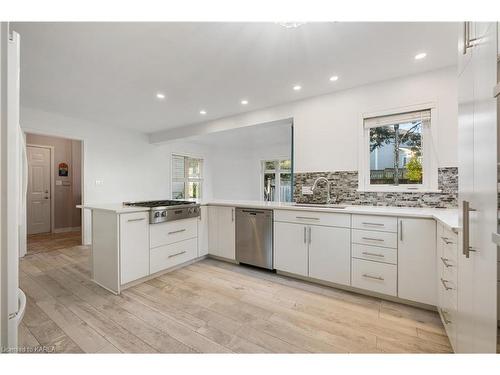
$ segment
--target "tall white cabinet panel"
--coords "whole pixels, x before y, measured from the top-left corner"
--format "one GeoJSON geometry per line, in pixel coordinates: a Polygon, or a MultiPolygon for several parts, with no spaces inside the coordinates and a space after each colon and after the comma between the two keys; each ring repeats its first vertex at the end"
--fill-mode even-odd
{"type": "Polygon", "coordinates": [[[436,277],[437,277],[436,254],[436,221],[427,219],[399,218],[398,221],[399,226],[398,247],[398,297],[405,299],[436,306],[437,302],[436,277]]]}
{"type": "Polygon", "coordinates": [[[124,214],[120,215],[120,261],[121,283],[122,285],[132,281],[149,275],[150,252],[149,243],[149,218],[147,212],[124,214]]]}
{"type": "Polygon", "coordinates": [[[345,285],[350,285],[350,262],[351,258],[350,249],[350,229],[342,228],[315,226],[308,227],[309,257],[309,277],[345,285]]]}
{"type": "Polygon", "coordinates": [[[308,261],[307,226],[300,224],[275,222],[274,227],[274,265],[277,270],[279,270],[303,276],[308,276],[308,261]]]}
{"type": "Polygon", "coordinates": [[[210,206],[208,209],[209,231],[208,239],[209,247],[209,254],[231,260],[235,260],[235,211],[234,207],[210,206]]]}
{"type": "Polygon", "coordinates": [[[208,225],[209,221],[208,214],[208,206],[200,206],[200,215],[198,218],[198,257],[204,256],[208,254],[209,244],[209,229],[208,225]]]}
{"type": "Polygon", "coordinates": [[[458,120],[459,146],[459,181],[460,225],[462,229],[459,235],[458,268],[458,295],[457,352],[496,352],[497,298],[496,266],[497,256],[497,247],[492,241],[492,232],[497,232],[497,101],[493,95],[493,89],[497,82],[497,23],[470,23],[473,37],[465,56],[462,51],[458,54],[459,64],[465,66],[458,79],[459,116],[458,120]],[[473,210],[464,210],[468,206],[473,210]]]}

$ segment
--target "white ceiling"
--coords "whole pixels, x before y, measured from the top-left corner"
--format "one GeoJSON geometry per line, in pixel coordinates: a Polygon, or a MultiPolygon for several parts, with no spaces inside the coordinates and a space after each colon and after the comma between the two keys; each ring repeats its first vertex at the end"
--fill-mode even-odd
{"type": "Polygon", "coordinates": [[[22,105],[63,114],[102,124],[151,132],[200,122],[374,82],[435,69],[455,64],[458,27],[456,23],[309,23],[295,29],[287,29],[275,23],[13,23],[12,28],[21,34],[22,71],[21,94],[22,105]],[[427,59],[416,61],[414,55],[424,50],[427,54],[427,59]],[[155,96],[158,91],[166,93],[166,99],[160,102],[155,96]],[[328,78],[338,74],[339,80],[333,83],[328,78]],[[298,92],[291,89],[297,83],[303,88],[298,92]],[[241,106],[240,99],[248,99],[249,105],[241,106]],[[198,113],[201,109],[208,111],[204,117],[198,113]]]}

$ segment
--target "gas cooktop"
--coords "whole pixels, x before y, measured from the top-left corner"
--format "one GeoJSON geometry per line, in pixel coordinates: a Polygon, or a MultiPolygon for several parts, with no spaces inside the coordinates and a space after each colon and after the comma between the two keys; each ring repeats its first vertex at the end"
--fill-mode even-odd
{"type": "Polygon", "coordinates": [[[156,224],[169,221],[200,217],[200,205],[197,203],[192,201],[172,200],[158,200],[156,201],[126,202],[122,203],[126,206],[146,207],[150,208],[150,224],[156,224]]]}
{"type": "Polygon", "coordinates": [[[129,202],[124,202],[123,204],[127,206],[131,206],[148,207],[152,208],[155,207],[168,207],[172,206],[189,205],[194,205],[198,204],[196,202],[179,200],[156,200],[155,201],[151,201],[129,202]]]}

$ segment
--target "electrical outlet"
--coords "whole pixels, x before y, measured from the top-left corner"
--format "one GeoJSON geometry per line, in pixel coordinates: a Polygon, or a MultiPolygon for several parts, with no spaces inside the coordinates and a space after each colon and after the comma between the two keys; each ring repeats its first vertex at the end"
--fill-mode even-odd
{"type": "Polygon", "coordinates": [[[309,186],[302,186],[302,195],[312,195],[313,193],[312,188],[309,186]]]}

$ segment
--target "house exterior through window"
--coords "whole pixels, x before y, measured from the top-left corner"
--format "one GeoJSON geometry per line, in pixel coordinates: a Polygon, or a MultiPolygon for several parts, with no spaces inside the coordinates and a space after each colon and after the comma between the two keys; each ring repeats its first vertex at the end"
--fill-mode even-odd
{"type": "Polygon", "coordinates": [[[431,109],[410,112],[365,118],[363,122],[364,130],[364,145],[365,162],[368,167],[364,169],[363,184],[366,189],[381,190],[387,188],[398,190],[411,190],[429,188],[431,159],[430,148],[427,144],[430,138],[431,109]]]}
{"type": "Polygon", "coordinates": [[[203,179],[203,159],[182,155],[172,154],[172,179],[171,183],[172,189],[172,199],[199,199],[202,197],[203,179]]]}
{"type": "Polygon", "coordinates": [[[292,202],[292,164],[290,159],[277,159],[275,160],[266,160],[262,161],[262,199],[265,201],[288,202],[292,202]]]}

